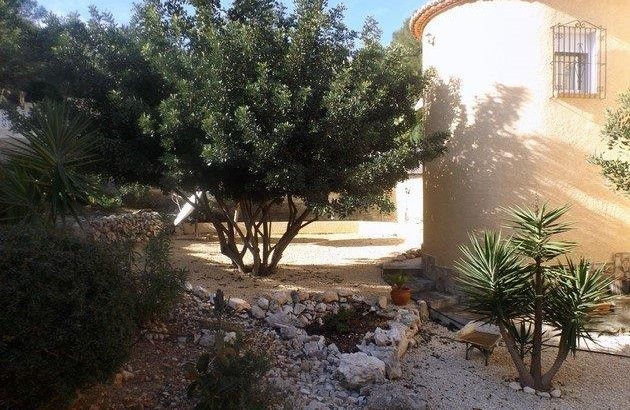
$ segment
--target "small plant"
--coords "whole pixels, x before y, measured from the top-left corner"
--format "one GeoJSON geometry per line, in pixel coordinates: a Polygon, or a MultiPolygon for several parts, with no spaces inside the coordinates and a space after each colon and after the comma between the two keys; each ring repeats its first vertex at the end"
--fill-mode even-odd
{"type": "Polygon", "coordinates": [[[405,288],[408,281],[408,277],[405,273],[401,272],[393,277],[392,280],[392,287],[396,289],[403,289],[405,288]]]}
{"type": "Polygon", "coordinates": [[[349,333],[352,329],[350,323],[352,319],[356,318],[356,312],[354,309],[340,308],[338,312],[330,314],[324,317],[323,329],[329,332],[333,332],[341,334],[345,334],[349,333]]]}
{"type": "Polygon", "coordinates": [[[254,351],[246,346],[240,330],[236,328],[237,338],[226,343],[226,330],[230,325],[224,322],[225,317],[231,312],[222,289],[218,289],[214,297],[214,314],[217,319],[214,343],[210,352],[202,354],[195,364],[188,364],[189,375],[192,381],[188,388],[187,394],[190,398],[195,397],[200,400],[194,409],[216,410],[267,409],[271,398],[265,387],[263,380],[264,376],[270,368],[270,363],[266,355],[254,351]]]}
{"type": "Polygon", "coordinates": [[[604,274],[602,268],[593,269],[588,261],[582,259],[576,264],[569,260],[564,264],[551,263],[569,252],[576,245],[571,242],[557,240],[556,236],[570,230],[570,225],[559,221],[568,210],[568,206],[550,209],[545,205],[532,209],[516,208],[507,210],[514,236],[508,240],[504,240],[499,233],[485,232],[480,240],[472,235],[470,247],[461,247],[464,257],[457,265],[460,272],[460,288],[468,297],[469,308],[474,312],[482,315],[486,321],[497,324],[518,373],[522,385],[545,391],[550,389],[553,378],[571,352],[575,355],[579,340],[585,338],[590,339],[589,328],[593,319],[592,314],[600,303],[607,300],[610,281],[604,274]],[[545,372],[542,367],[543,325],[550,326],[560,338],[557,356],[550,368],[545,372]],[[527,353],[530,357],[529,366],[523,359],[527,353]]]}
{"type": "Polygon", "coordinates": [[[391,298],[395,305],[400,306],[404,306],[408,304],[411,298],[411,292],[410,288],[406,286],[408,280],[408,276],[402,271],[393,277],[392,284],[392,289],[390,293],[391,298]]]}
{"type": "Polygon", "coordinates": [[[168,313],[180,297],[185,279],[186,271],[182,269],[175,269],[170,262],[170,250],[171,242],[168,234],[163,230],[149,239],[140,255],[135,255],[135,261],[133,267],[137,298],[137,321],[142,324],[163,316],[168,313]]]}

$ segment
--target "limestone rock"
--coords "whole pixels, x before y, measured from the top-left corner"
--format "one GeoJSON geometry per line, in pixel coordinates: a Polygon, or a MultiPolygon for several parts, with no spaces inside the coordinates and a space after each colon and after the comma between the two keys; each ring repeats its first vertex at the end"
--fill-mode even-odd
{"type": "Polygon", "coordinates": [[[304,406],[304,410],[329,410],[328,406],[322,403],[317,400],[312,400],[305,408],[304,406]]]}
{"type": "Polygon", "coordinates": [[[260,297],[257,302],[257,304],[260,308],[265,310],[269,309],[269,300],[263,297],[260,297]]]}
{"type": "Polygon", "coordinates": [[[214,333],[208,329],[202,329],[201,331],[202,333],[200,337],[199,336],[198,344],[203,347],[208,347],[212,345],[214,345],[215,337],[214,333]]]}
{"type": "Polygon", "coordinates": [[[382,295],[383,296],[379,296],[378,301],[378,306],[382,309],[386,309],[388,304],[388,301],[386,296],[382,295]]]}
{"type": "Polygon", "coordinates": [[[360,351],[377,358],[384,362],[386,367],[386,374],[388,379],[396,379],[402,377],[402,370],[400,360],[397,349],[392,346],[385,346],[381,347],[370,344],[371,345],[357,345],[360,351]]]}
{"type": "Polygon", "coordinates": [[[419,313],[419,317],[422,322],[424,322],[428,321],[430,317],[427,304],[425,300],[420,300],[418,301],[419,313]]]}
{"type": "Polygon", "coordinates": [[[281,311],[269,315],[265,319],[269,325],[275,328],[278,328],[283,325],[286,326],[290,325],[294,325],[294,320],[281,311]]]}
{"type": "Polygon", "coordinates": [[[208,290],[201,286],[197,285],[198,286],[195,286],[193,290],[193,294],[203,300],[207,300],[210,298],[211,294],[208,290]]]}
{"type": "Polygon", "coordinates": [[[296,337],[298,333],[298,329],[294,326],[289,325],[287,326],[280,326],[280,335],[284,340],[288,340],[292,339],[296,337]]]}
{"type": "Polygon", "coordinates": [[[558,398],[560,398],[562,394],[560,389],[555,389],[550,392],[551,397],[558,398]]]}
{"type": "Polygon", "coordinates": [[[522,390],[520,383],[513,381],[514,382],[510,382],[509,385],[510,389],[518,391],[518,390],[522,390]]]}
{"type": "Polygon", "coordinates": [[[296,316],[297,316],[301,314],[306,310],[306,306],[304,304],[298,303],[294,305],[293,312],[296,316]]]}
{"type": "Polygon", "coordinates": [[[236,298],[230,298],[228,301],[228,305],[233,309],[239,312],[251,309],[251,305],[246,301],[244,299],[236,298]]]}
{"type": "Polygon", "coordinates": [[[337,292],[333,291],[326,291],[322,296],[322,302],[327,303],[329,303],[334,302],[339,300],[339,296],[337,292]]]}
{"type": "Polygon", "coordinates": [[[391,343],[391,341],[387,331],[384,330],[379,327],[377,327],[374,332],[374,341],[377,346],[386,346],[391,343]]]}
{"type": "Polygon", "coordinates": [[[381,381],[385,379],[385,363],[376,357],[370,356],[363,352],[356,353],[346,353],[340,355],[340,361],[338,369],[342,382],[348,387],[354,389],[359,389],[367,384],[381,381]]]}
{"type": "Polygon", "coordinates": [[[226,344],[234,344],[236,341],[237,336],[235,332],[229,332],[224,335],[223,339],[226,344]]]}
{"type": "Polygon", "coordinates": [[[389,385],[385,384],[371,389],[365,409],[368,410],[424,410],[428,409],[427,403],[416,394],[406,389],[402,390],[398,386],[396,389],[392,389],[389,385]]]}
{"type": "Polygon", "coordinates": [[[528,386],[525,386],[523,389],[524,392],[528,394],[535,394],[536,392],[536,390],[528,386]]]}
{"type": "Polygon", "coordinates": [[[265,312],[262,308],[257,305],[254,305],[251,309],[250,313],[251,313],[252,316],[258,319],[263,319],[265,316],[265,312]]]}
{"type": "Polygon", "coordinates": [[[290,299],[290,297],[288,293],[283,291],[278,291],[273,293],[272,298],[275,301],[281,306],[287,303],[290,299]]]}

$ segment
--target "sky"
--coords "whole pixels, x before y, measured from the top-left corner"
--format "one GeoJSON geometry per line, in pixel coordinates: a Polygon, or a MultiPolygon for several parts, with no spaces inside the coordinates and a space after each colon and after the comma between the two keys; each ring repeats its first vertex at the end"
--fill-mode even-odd
{"type": "MultiPolygon", "coordinates": [[[[341,3],[346,6],[346,20],[349,27],[356,30],[360,30],[367,16],[372,16],[378,21],[383,32],[383,41],[388,43],[391,38],[392,33],[402,26],[403,21],[412,15],[414,11],[423,5],[428,0],[329,0],[329,4],[333,6],[341,3]]],[[[125,23],[129,21],[134,0],[38,0],[38,2],[48,10],[61,15],[77,11],[84,18],[88,17],[88,6],[93,5],[100,9],[111,12],[119,23],[125,23]]],[[[291,4],[292,0],[281,0],[286,4],[291,4]]]]}

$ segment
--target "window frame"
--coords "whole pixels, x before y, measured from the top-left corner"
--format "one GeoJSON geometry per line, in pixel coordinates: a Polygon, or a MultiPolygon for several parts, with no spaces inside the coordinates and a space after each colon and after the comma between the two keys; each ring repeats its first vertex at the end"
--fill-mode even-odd
{"type": "Polygon", "coordinates": [[[560,23],[551,27],[552,35],[551,39],[552,47],[552,87],[553,97],[560,98],[596,98],[603,99],[606,95],[606,29],[584,21],[575,20],[568,23],[560,23]]]}

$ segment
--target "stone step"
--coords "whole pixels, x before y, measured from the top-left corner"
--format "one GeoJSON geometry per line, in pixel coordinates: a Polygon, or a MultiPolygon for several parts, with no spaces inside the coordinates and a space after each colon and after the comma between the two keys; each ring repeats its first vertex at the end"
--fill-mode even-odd
{"type": "MultiPolygon", "coordinates": [[[[435,282],[427,278],[419,276],[412,276],[408,274],[407,279],[408,277],[407,285],[412,291],[412,293],[417,292],[430,291],[435,290],[435,282]]],[[[396,275],[400,274],[400,272],[387,271],[383,271],[383,278],[387,284],[393,284],[393,280],[396,275]]]]}
{"type": "Polygon", "coordinates": [[[424,300],[427,304],[427,305],[433,309],[441,310],[458,304],[459,298],[454,295],[450,295],[442,293],[435,291],[422,291],[418,292],[412,292],[412,298],[417,301],[420,300],[424,300]]]}
{"type": "Polygon", "coordinates": [[[405,273],[409,276],[421,276],[423,271],[423,263],[422,258],[415,258],[411,259],[407,259],[402,261],[395,261],[386,263],[382,265],[383,274],[396,274],[405,273]]]}
{"type": "Polygon", "coordinates": [[[432,320],[436,321],[449,328],[459,330],[467,323],[474,320],[478,320],[482,318],[480,315],[467,311],[465,307],[457,305],[456,306],[452,306],[442,309],[438,309],[438,311],[430,311],[429,313],[432,320]]]}

